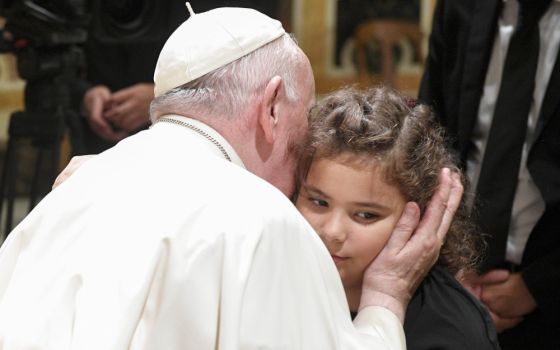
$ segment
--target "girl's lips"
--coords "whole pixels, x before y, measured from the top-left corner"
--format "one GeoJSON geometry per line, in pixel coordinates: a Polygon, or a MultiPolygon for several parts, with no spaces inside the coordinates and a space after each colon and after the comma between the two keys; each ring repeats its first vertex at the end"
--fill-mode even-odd
{"type": "Polygon", "coordinates": [[[335,255],[331,255],[332,258],[335,263],[341,262],[347,259],[349,258],[343,257],[342,257],[335,255]]]}

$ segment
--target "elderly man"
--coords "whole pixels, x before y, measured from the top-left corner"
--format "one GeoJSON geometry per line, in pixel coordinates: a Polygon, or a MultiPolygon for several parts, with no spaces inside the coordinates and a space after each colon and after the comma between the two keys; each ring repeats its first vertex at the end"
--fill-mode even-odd
{"type": "Polygon", "coordinates": [[[129,138],[83,165],[76,173],[54,191],[11,233],[0,252],[0,344],[3,349],[301,349],[405,349],[402,321],[407,302],[423,274],[433,262],[462,191],[449,173],[443,173],[438,193],[411,239],[420,214],[410,205],[391,240],[366,273],[359,314],[352,325],[338,273],[321,241],[288,199],[294,189],[293,175],[297,150],[306,129],[306,114],[315,99],[313,77],[308,59],[284,31],[280,23],[250,9],[224,8],[193,15],[172,34],[160,54],[154,77],[156,98],[152,104],[154,127],[129,138]]]}

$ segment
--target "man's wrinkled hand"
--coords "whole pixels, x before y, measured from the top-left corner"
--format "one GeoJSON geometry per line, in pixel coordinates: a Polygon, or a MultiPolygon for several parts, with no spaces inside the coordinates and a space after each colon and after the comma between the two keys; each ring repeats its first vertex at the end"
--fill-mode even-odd
{"type": "Polygon", "coordinates": [[[431,200],[419,224],[420,209],[416,203],[408,203],[387,244],[377,257],[366,270],[364,275],[360,308],[374,305],[386,307],[393,312],[403,321],[406,307],[417,287],[438,258],[440,250],[454,215],[460,203],[463,191],[459,175],[445,169],[440,173],[438,189],[431,200]]]}

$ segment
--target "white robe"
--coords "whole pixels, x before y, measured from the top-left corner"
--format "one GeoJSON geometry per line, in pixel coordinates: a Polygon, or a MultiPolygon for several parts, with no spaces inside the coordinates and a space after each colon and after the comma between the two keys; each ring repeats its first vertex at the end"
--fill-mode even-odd
{"type": "Polygon", "coordinates": [[[72,177],[47,196],[9,236],[0,251],[0,349],[68,349],[91,350],[152,349],[157,350],[206,349],[405,349],[402,326],[394,314],[382,307],[367,307],[352,325],[342,285],[335,266],[323,245],[311,228],[285,196],[273,186],[245,170],[238,156],[222,137],[205,125],[189,120],[208,130],[226,149],[234,162],[227,162],[216,146],[200,135],[184,127],[163,122],[127,139],[83,165],[72,177]]]}

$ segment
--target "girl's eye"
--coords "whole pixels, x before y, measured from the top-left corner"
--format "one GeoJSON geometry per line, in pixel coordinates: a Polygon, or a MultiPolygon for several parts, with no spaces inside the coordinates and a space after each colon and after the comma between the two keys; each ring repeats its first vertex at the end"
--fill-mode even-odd
{"type": "Polygon", "coordinates": [[[370,221],[376,219],[378,216],[376,214],[368,212],[360,212],[356,214],[359,218],[363,220],[370,221]]]}
{"type": "Polygon", "coordinates": [[[324,207],[328,207],[328,203],[325,201],[321,199],[313,198],[309,198],[309,202],[310,200],[315,206],[324,207]]]}

